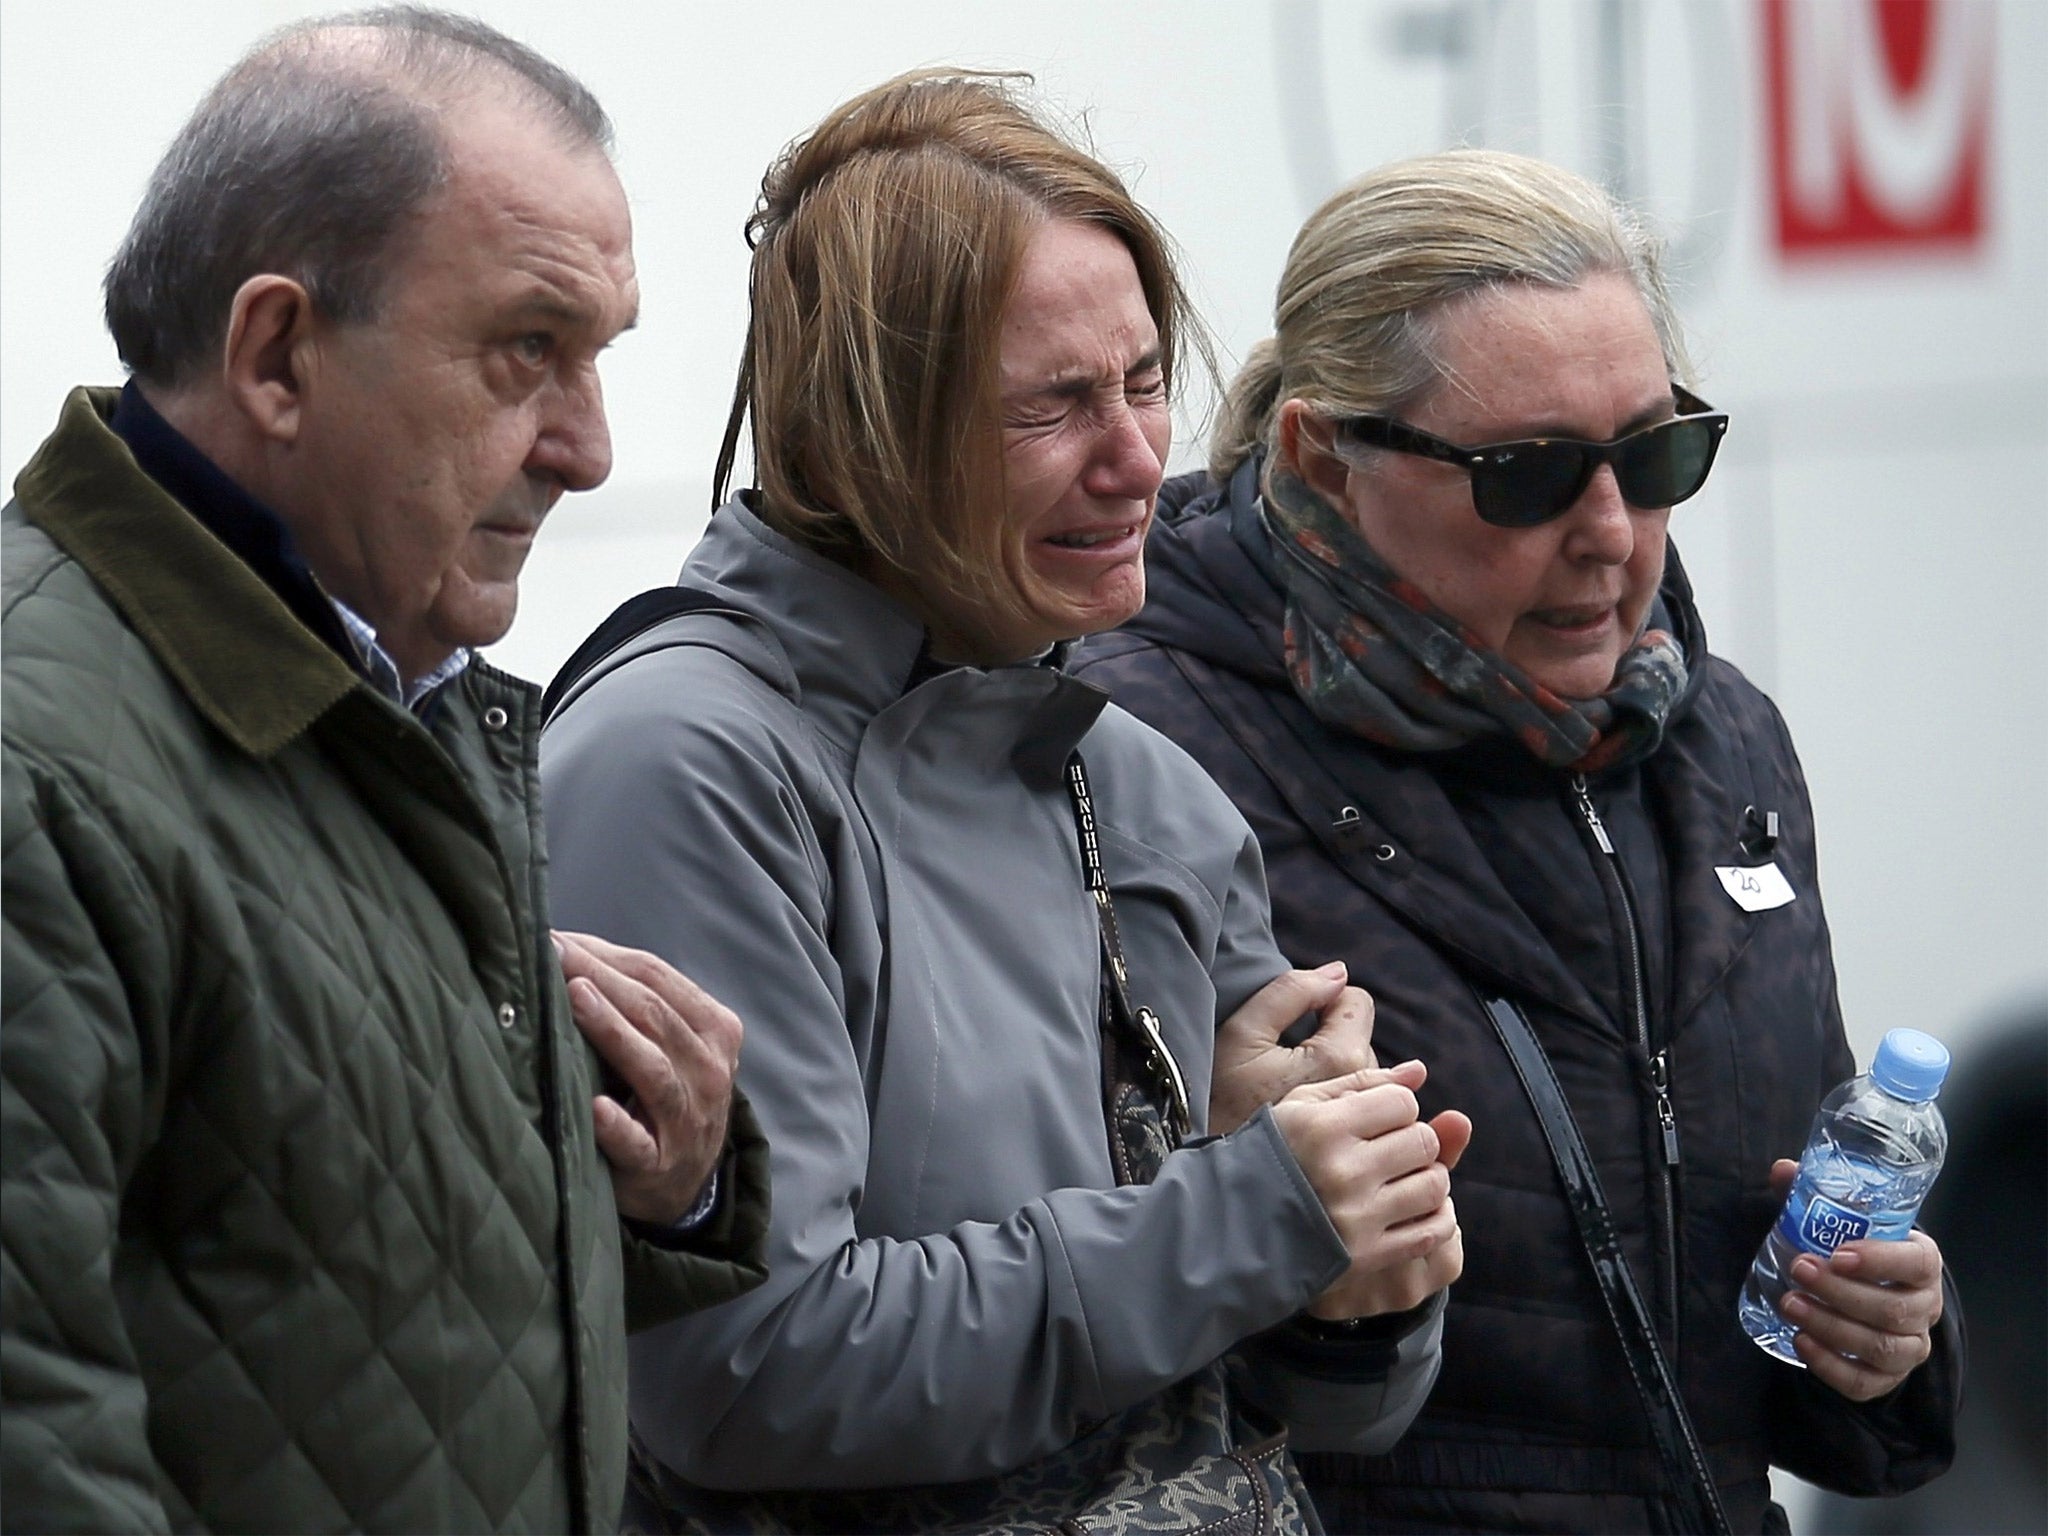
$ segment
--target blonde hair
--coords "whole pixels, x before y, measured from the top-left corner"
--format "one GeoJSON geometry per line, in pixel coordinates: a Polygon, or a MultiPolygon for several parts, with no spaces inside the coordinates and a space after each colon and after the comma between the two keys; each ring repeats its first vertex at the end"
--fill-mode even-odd
{"type": "Polygon", "coordinates": [[[1039,120],[1019,98],[1028,76],[916,70],[848,101],[784,151],[768,171],[746,233],[753,248],[750,324],[732,412],[714,481],[714,504],[725,496],[743,423],[752,430],[760,514],[773,528],[835,558],[872,558],[1006,614],[1032,607],[1026,573],[1003,570],[1004,481],[999,386],[1001,325],[1031,236],[1048,219],[1100,224],[1128,248],[1159,335],[1161,363],[1170,385],[1177,344],[1190,332],[1189,306],[1163,234],[1113,173],[1039,120]]]}
{"type": "Polygon", "coordinates": [[[1673,379],[1690,384],[1691,368],[1662,268],[1662,245],[1635,213],[1592,182],[1546,162],[1503,152],[1466,149],[1394,162],[1347,185],[1312,214],[1293,242],[1276,295],[1275,335],[1255,346],[1227,393],[1211,443],[1210,470],[1223,479],[1262,446],[1277,461],[1279,406],[1297,397],[1328,417],[1400,413],[1414,406],[1446,376],[1435,353],[1433,323],[1456,299],[1520,282],[1567,289],[1601,273],[1628,277],[1645,304],[1673,379]]]}

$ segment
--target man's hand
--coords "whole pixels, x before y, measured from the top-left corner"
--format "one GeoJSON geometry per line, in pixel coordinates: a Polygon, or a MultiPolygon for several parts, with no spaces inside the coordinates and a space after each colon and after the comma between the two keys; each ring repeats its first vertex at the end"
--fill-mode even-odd
{"type": "Polygon", "coordinates": [[[1289,1091],[1308,1083],[1328,1081],[1376,1064],[1371,1045],[1374,1004],[1366,991],[1347,986],[1344,962],[1334,961],[1318,969],[1285,971],[1243,1004],[1219,1029],[1215,1046],[1208,1128],[1214,1134],[1227,1134],[1251,1118],[1262,1105],[1277,1104],[1289,1091]],[[1283,1045],[1279,1037],[1311,1010],[1320,1016],[1320,1028],[1298,1046],[1283,1045]]]}
{"type": "MultiPolygon", "coordinates": [[[[1789,1277],[1796,1289],[1787,1291],[1781,1304],[1784,1317],[1798,1329],[1793,1348],[1815,1377],[1852,1401],[1870,1401],[1891,1391],[1932,1354],[1931,1332],[1943,1313],[1942,1259],[1934,1239],[1916,1229],[1905,1241],[1861,1240],[1843,1244],[1827,1260],[1804,1254],[1793,1261],[1789,1277]]],[[[1793,1160],[1776,1161],[1770,1179],[1781,1198],[1789,1191],[1799,1165],[1793,1160]]]]}
{"type": "Polygon", "coordinates": [[[609,1164],[619,1214],[660,1226],[673,1225],[690,1211],[721,1156],[743,1030],[737,1016],[659,958],[585,934],[557,932],[555,937],[576,1023],[623,1087],[623,1095],[599,1094],[592,1099],[596,1141],[609,1164]]]}
{"type": "Polygon", "coordinates": [[[1407,1062],[1390,1069],[1371,1068],[1293,1090],[1275,1108],[1275,1119],[1353,1260],[1348,1272],[1308,1306],[1311,1316],[1342,1319],[1406,1310],[1455,1280],[1462,1271],[1462,1239],[1449,1193],[1450,1171],[1471,1140],[1471,1121],[1460,1112],[1446,1110],[1430,1122],[1421,1122],[1414,1092],[1426,1075],[1420,1062],[1407,1062]]]}

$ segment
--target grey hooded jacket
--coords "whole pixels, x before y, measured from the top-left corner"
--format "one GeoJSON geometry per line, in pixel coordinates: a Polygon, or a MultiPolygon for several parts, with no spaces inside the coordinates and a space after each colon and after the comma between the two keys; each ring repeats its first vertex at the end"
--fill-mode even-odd
{"type": "MultiPolygon", "coordinates": [[[[1289,1317],[1344,1271],[1345,1251],[1269,1114],[1173,1154],[1154,1185],[1114,1188],[1099,1087],[1097,930],[1059,767],[1077,742],[1090,776],[1134,997],[1162,1015],[1200,1120],[1217,1023],[1287,965],[1273,944],[1258,847],[1238,812],[1180,750],[1050,664],[947,671],[915,681],[925,633],[908,613],[848,570],[780,538],[738,500],[720,509],[681,577],[731,608],[672,619],[616,652],[570,692],[543,745],[557,917],[659,953],[740,1013],[747,1030],[740,1076],[773,1148],[769,1281],[741,1302],[640,1334],[632,1343],[632,1415],[643,1444],[685,1479],[720,1489],[844,1488],[971,1479],[1019,1468],[1289,1317]]],[[[1435,1377],[1439,1315],[1427,1309],[1373,1379],[1337,1388],[1252,1349],[1254,1394],[1283,1414],[1313,1399],[1312,1443],[1363,1450],[1392,1444],[1435,1377]]]]}

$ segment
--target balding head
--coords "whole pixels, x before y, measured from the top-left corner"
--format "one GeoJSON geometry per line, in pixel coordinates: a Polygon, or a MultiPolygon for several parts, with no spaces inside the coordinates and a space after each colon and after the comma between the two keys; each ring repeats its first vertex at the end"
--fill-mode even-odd
{"type": "Polygon", "coordinates": [[[272,272],[296,279],[324,315],[342,324],[371,318],[414,215],[447,178],[449,148],[443,125],[452,108],[484,94],[508,95],[552,126],[569,146],[609,150],[612,126],[594,96],[567,72],[480,21],[407,5],[301,22],[266,39],[223,78],[177,135],[154,174],[105,282],[105,316],[122,360],[145,383],[172,390],[218,359],[235,293],[252,276],[272,272]]]}

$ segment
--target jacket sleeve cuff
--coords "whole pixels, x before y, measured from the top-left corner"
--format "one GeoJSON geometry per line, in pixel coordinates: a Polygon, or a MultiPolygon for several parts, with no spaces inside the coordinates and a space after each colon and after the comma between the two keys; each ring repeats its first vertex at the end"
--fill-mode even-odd
{"type": "Polygon", "coordinates": [[[1773,1408],[1772,1460],[1789,1472],[1832,1491],[1860,1497],[1891,1496],[1920,1487],[1947,1470],[1954,1458],[1956,1417],[1960,1402],[1966,1345],[1962,1310],[1950,1276],[1944,1271],[1944,1314],[1932,1333],[1932,1356],[1889,1393],[1870,1402],[1852,1402],[1803,1371],[1786,1370],[1777,1374],[1778,1396],[1773,1408]]]}
{"type": "Polygon", "coordinates": [[[1305,1299],[1311,1299],[1340,1279],[1349,1268],[1350,1256],[1343,1239],[1331,1221],[1306,1173],[1301,1167],[1272,1113],[1271,1106],[1263,1106],[1232,1136],[1240,1138],[1253,1134],[1282,1168],[1310,1224],[1318,1229],[1317,1242],[1324,1252],[1325,1267],[1305,1299]]]}
{"type": "Polygon", "coordinates": [[[1383,1380],[1394,1367],[1404,1340],[1435,1322],[1447,1305],[1448,1290],[1439,1291],[1409,1310],[1331,1323],[1301,1313],[1261,1337],[1265,1350],[1278,1362],[1301,1375],[1327,1380],[1353,1383],[1383,1380]]]}
{"type": "Polygon", "coordinates": [[[1236,1380],[1247,1399],[1289,1425],[1295,1450],[1377,1456],[1389,1450],[1407,1430],[1432,1389],[1441,1363],[1441,1336],[1448,1292],[1440,1292],[1419,1307],[1386,1319],[1374,1319],[1368,1337],[1335,1344],[1306,1338],[1295,1319],[1252,1339],[1232,1357],[1236,1380]]]}
{"type": "Polygon", "coordinates": [[[672,1224],[664,1225],[621,1215],[622,1226],[629,1235],[668,1251],[690,1251],[692,1233],[707,1223],[716,1210],[723,1183],[731,1179],[732,1150],[729,1141],[720,1163],[714,1166],[689,1210],[672,1224]]]}
{"type": "Polygon", "coordinates": [[[621,1218],[627,1331],[637,1332],[736,1297],[766,1278],[765,1245],[770,1209],[769,1146],[749,1103],[736,1088],[729,1116],[727,1146],[714,1181],[718,1187],[707,1215],[695,1226],[664,1227],[621,1218]]]}

